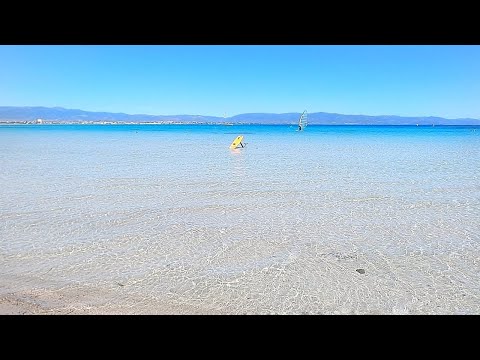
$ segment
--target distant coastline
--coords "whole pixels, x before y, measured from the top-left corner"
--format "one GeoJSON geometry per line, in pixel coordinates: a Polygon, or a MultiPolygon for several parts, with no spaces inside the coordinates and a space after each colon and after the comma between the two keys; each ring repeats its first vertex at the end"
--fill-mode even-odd
{"type": "MultiPolygon", "coordinates": [[[[226,126],[225,123],[179,122],[100,122],[102,121],[94,122],[76,122],[54,121],[50,122],[46,121],[40,124],[33,122],[18,122],[14,121],[10,122],[4,122],[0,121],[0,126],[10,126],[14,125],[19,126],[35,126],[50,125],[61,126],[72,125],[93,126],[97,125],[104,126],[112,125],[119,126],[128,126],[134,125],[138,126],[151,125],[181,125],[186,126],[191,125],[206,126],[204,125],[217,126],[226,126]]],[[[438,125],[432,124],[358,124],[338,123],[340,124],[310,124],[309,126],[317,127],[318,126],[346,126],[344,127],[353,126],[363,127],[374,126],[383,126],[388,127],[397,126],[420,127],[430,127],[434,126],[445,127],[475,127],[480,126],[480,124],[440,124],[438,125]]],[[[286,124],[284,123],[238,123],[236,124],[228,124],[228,126],[296,126],[295,123],[286,124]]]]}
{"type": "MultiPolygon", "coordinates": [[[[14,124],[104,124],[112,125],[123,124],[191,124],[234,125],[292,125],[296,124],[301,113],[248,113],[227,117],[221,117],[201,115],[155,115],[96,112],[73,109],[67,109],[59,107],[22,107],[0,106],[0,125],[5,124],[9,125],[14,124]]],[[[308,125],[399,125],[404,126],[408,125],[419,126],[468,125],[480,125],[480,119],[465,118],[457,119],[449,119],[431,116],[423,117],[408,117],[389,115],[372,116],[368,115],[353,115],[319,112],[308,113],[308,125]]]]}

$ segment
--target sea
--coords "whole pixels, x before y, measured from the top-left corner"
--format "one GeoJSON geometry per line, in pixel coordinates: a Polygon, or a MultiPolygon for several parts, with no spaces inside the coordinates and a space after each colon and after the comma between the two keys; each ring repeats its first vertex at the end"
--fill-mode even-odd
{"type": "Polygon", "coordinates": [[[300,132],[295,125],[187,125],[165,124],[55,125],[0,125],[0,296],[27,296],[40,307],[71,309],[76,311],[132,313],[279,314],[476,314],[480,312],[480,126],[309,126],[300,132]],[[243,148],[228,148],[237,135],[244,135],[243,148]]]}

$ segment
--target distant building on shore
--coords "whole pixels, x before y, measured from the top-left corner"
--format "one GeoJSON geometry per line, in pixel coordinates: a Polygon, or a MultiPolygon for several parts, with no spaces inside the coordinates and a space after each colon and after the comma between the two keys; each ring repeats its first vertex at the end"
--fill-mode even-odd
{"type": "Polygon", "coordinates": [[[37,124],[42,124],[43,122],[44,121],[40,118],[37,118],[35,122],[37,124]]]}

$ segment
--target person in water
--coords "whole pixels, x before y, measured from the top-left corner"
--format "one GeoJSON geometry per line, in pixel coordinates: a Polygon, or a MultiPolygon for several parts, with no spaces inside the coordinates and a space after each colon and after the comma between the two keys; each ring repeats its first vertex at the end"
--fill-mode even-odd
{"type": "Polygon", "coordinates": [[[301,125],[299,125],[298,130],[299,131],[303,130],[302,129],[301,125]]]}

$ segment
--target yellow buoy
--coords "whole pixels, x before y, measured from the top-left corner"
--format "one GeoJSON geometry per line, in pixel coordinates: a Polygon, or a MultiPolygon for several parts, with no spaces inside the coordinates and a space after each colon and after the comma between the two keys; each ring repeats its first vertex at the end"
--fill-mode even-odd
{"type": "Polygon", "coordinates": [[[242,139],[243,141],[244,136],[240,135],[236,137],[233,141],[230,146],[230,149],[234,149],[238,147],[238,145],[242,145],[243,148],[243,144],[241,144],[242,139]]]}

